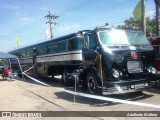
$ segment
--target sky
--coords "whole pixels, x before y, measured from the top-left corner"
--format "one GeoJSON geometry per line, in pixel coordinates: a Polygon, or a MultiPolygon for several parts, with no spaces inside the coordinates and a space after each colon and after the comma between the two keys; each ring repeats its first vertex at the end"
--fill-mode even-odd
{"type": "MultiPolygon", "coordinates": [[[[54,38],[62,36],[82,30],[91,30],[98,26],[102,26],[106,23],[113,25],[124,24],[124,20],[128,19],[133,16],[133,11],[139,0],[0,0],[0,52],[7,52],[15,49],[34,44],[40,42],[48,40],[45,33],[47,26],[49,25],[45,23],[49,20],[45,17],[49,11],[53,14],[60,16],[54,21],[60,24],[56,26],[52,26],[52,30],[54,38]],[[16,43],[16,39],[17,35],[19,39],[19,44],[16,43]]],[[[147,17],[155,17],[155,7],[154,0],[146,0],[145,4],[146,6],[145,13],[147,17]]]]}

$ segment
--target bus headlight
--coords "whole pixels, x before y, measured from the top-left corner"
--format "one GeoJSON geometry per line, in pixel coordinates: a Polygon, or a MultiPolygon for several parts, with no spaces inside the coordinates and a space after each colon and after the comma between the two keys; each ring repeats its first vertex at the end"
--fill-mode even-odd
{"type": "Polygon", "coordinates": [[[157,72],[157,71],[154,67],[150,67],[147,69],[149,73],[154,74],[158,73],[157,72]]]}
{"type": "Polygon", "coordinates": [[[118,78],[119,78],[120,73],[119,75],[119,73],[120,72],[114,69],[113,72],[113,77],[118,78]]]}

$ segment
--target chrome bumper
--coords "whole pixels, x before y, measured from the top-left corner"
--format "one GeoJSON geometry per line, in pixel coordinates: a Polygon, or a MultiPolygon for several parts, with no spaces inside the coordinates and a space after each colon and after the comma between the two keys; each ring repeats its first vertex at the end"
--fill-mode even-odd
{"type": "Polygon", "coordinates": [[[105,95],[117,94],[121,94],[135,92],[142,91],[147,89],[151,87],[153,85],[146,83],[142,83],[140,84],[133,84],[124,86],[120,86],[116,85],[115,87],[107,87],[109,88],[104,87],[100,88],[102,89],[102,94],[105,95]]]}

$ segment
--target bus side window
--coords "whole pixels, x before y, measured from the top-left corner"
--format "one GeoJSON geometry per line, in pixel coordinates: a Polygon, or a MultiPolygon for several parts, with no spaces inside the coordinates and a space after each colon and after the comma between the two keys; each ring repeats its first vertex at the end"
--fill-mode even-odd
{"type": "Polygon", "coordinates": [[[73,37],[70,41],[70,44],[71,50],[81,50],[84,46],[84,39],[82,38],[78,38],[80,37],[76,38],[78,37],[74,38],[73,37]]]}
{"type": "Polygon", "coordinates": [[[37,47],[37,54],[40,55],[45,55],[47,52],[47,47],[45,46],[39,46],[41,47],[37,47]]]}
{"type": "Polygon", "coordinates": [[[88,47],[92,49],[93,48],[95,48],[96,44],[96,38],[94,34],[89,34],[88,37],[89,35],[88,46],[88,47]]]}
{"type": "Polygon", "coordinates": [[[33,50],[31,49],[27,49],[26,53],[26,57],[31,57],[33,54],[33,50]]]}
{"type": "Polygon", "coordinates": [[[60,52],[68,51],[68,41],[62,41],[64,42],[60,42],[59,45],[59,52],[60,52]]]}
{"type": "Polygon", "coordinates": [[[48,45],[48,53],[54,53],[58,52],[58,44],[57,43],[53,43],[53,44],[48,45]]]}

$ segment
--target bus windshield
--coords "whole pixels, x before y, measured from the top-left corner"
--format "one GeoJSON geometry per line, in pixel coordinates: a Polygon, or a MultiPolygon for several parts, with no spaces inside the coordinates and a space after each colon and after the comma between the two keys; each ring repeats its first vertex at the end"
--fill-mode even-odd
{"type": "Polygon", "coordinates": [[[107,45],[148,45],[150,44],[146,37],[145,36],[143,32],[131,31],[127,30],[129,31],[121,30],[112,30],[110,31],[100,31],[98,34],[99,38],[101,43],[107,45]]]}
{"type": "Polygon", "coordinates": [[[128,37],[129,41],[131,45],[150,45],[149,41],[148,40],[144,34],[143,32],[130,31],[126,31],[126,33],[128,37]]]}

